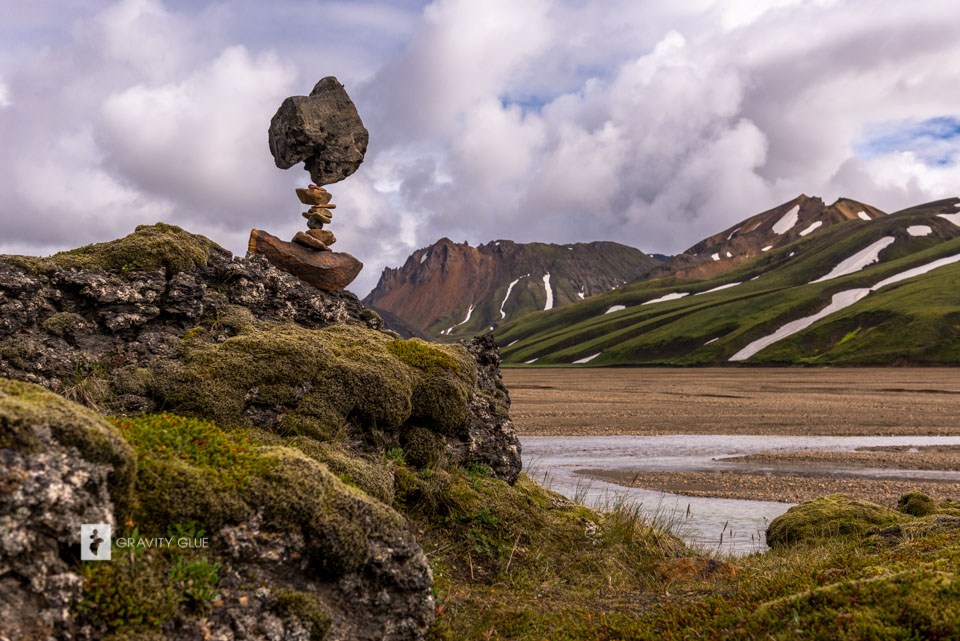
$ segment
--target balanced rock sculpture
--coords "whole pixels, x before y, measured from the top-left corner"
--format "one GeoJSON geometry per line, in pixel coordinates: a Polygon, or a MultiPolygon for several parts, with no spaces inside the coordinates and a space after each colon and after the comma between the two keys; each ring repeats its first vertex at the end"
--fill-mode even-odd
{"type": "Polygon", "coordinates": [[[286,98],[271,121],[268,143],[277,167],[285,170],[303,161],[314,182],[306,188],[296,188],[296,194],[301,203],[310,207],[303,213],[308,230],[297,232],[291,242],[283,241],[261,230],[251,230],[248,253],[263,255],[275,266],[318,288],[330,291],[343,290],[362,270],[362,263],[350,254],[334,252],[329,248],[337,241],[335,235],[324,227],[332,223],[334,205],[331,194],[322,186],[337,182],[353,174],[362,162],[367,148],[368,134],[352,101],[335,77],[325,77],[318,82],[309,96],[295,96],[286,98]]]}

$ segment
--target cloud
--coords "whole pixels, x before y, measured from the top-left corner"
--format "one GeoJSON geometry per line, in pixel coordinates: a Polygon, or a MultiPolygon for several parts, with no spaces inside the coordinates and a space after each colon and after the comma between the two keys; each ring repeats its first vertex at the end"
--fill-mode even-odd
{"type": "Polygon", "coordinates": [[[243,47],[235,46],[226,49],[207,66],[200,67],[180,82],[154,85],[136,85],[108,95],[102,103],[99,122],[101,140],[116,171],[147,192],[176,194],[177,200],[191,210],[228,224],[268,223],[270,217],[263,213],[276,198],[270,192],[284,188],[284,183],[266,151],[267,125],[282,99],[294,90],[295,70],[270,53],[253,58],[243,47]]]}
{"type": "Polygon", "coordinates": [[[250,227],[259,226],[287,238],[303,225],[291,188],[307,181],[305,172],[276,170],[265,144],[268,121],[285,95],[306,93],[318,78],[332,74],[344,81],[372,135],[367,159],[355,176],[335,185],[337,249],[353,253],[367,265],[352,289],[361,294],[372,287],[384,266],[401,264],[410,251],[444,236],[476,243],[498,238],[560,242],[613,239],[656,252],[679,252],[703,237],[803,192],[830,200],[843,194],[889,210],[955,194],[958,172],[955,147],[960,87],[959,19],[950,1],[932,0],[910,6],[861,0],[778,0],[768,3],[715,0],[583,3],[578,0],[385,2],[238,1],[227,4],[190,3],[183,0],[124,0],[109,5],[83,0],[57,11],[58,3],[39,0],[7,26],[0,48],[0,191],[8,196],[0,250],[74,246],[127,233],[134,225],[163,218],[207,235],[241,253],[250,227]]]}

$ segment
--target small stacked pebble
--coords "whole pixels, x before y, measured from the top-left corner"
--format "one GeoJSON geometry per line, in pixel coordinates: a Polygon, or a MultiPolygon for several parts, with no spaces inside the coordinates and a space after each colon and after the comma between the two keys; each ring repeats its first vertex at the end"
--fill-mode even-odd
{"type": "Polygon", "coordinates": [[[296,233],[291,241],[304,247],[318,251],[332,251],[329,247],[336,242],[336,236],[330,231],[324,229],[324,225],[331,224],[333,214],[331,210],[336,208],[335,204],[330,203],[332,196],[327,190],[314,184],[310,184],[307,188],[297,188],[296,193],[301,203],[312,206],[302,214],[307,220],[308,231],[296,233]]]}

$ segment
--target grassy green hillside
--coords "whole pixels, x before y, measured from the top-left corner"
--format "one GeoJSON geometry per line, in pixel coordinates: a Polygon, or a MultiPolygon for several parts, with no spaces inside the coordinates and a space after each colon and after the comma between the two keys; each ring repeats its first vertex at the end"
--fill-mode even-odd
{"type": "MultiPolygon", "coordinates": [[[[907,270],[960,253],[960,227],[939,214],[956,214],[956,198],[912,208],[872,221],[854,220],[834,225],[760,256],[713,280],[680,280],[670,277],[636,283],[564,308],[529,315],[501,327],[495,334],[506,363],[564,366],[593,356],[588,365],[700,365],[728,363],[738,351],[792,321],[817,313],[829,304],[834,294],[873,285],[907,270]],[[815,283],[841,262],[886,237],[894,240],[879,253],[879,261],[847,275],[815,283]],[[928,235],[910,235],[908,227],[929,226],[928,235]],[[663,296],[687,294],[674,300],[650,303],[663,296]]],[[[880,288],[853,305],[822,318],[809,327],[762,350],[747,359],[746,363],[954,363],[960,360],[960,262],[880,288]]]]}

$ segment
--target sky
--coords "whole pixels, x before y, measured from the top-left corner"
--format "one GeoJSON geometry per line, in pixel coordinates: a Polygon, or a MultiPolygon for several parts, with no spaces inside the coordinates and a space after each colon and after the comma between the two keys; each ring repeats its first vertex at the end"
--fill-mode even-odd
{"type": "Polygon", "coordinates": [[[612,239],[652,253],[678,253],[703,238],[803,193],[831,202],[844,195],[889,211],[960,193],[960,14],[952,0],[768,0],[434,0],[358,1],[256,0],[0,0],[0,253],[45,254],[125,235],[138,225],[164,221],[207,236],[240,256],[252,227],[289,239],[304,226],[294,188],[310,182],[303,168],[276,169],[266,141],[270,119],[286,96],[308,94],[318,79],[332,74],[344,83],[371,135],[366,159],[354,176],[334,185],[336,250],[354,254],[366,267],[350,289],[362,296],[374,286],[384,266],[400,266],[411,252],[444,237],[473,245],[498,239],[565,243],[612,239]]]}

